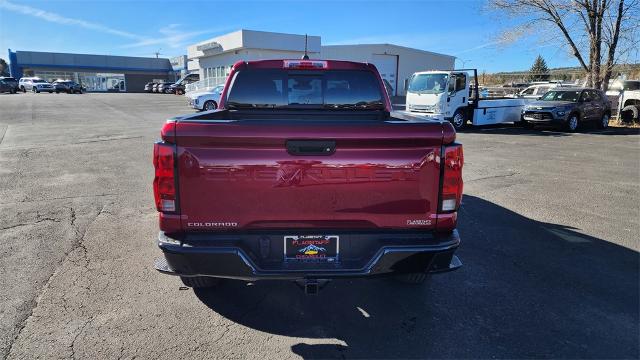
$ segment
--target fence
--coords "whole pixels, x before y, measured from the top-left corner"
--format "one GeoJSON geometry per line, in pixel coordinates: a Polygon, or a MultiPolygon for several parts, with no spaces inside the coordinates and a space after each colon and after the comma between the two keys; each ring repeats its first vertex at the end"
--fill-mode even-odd
{"type": "Polygon", "coordinates": [[[202,91],[210,90],[219,85],[223,85],[226,80],[226,76],[222,76],[220,77],[212,77],[206,78],[196,82],[189,84],[185,85],[185,92],[202,91]]]}

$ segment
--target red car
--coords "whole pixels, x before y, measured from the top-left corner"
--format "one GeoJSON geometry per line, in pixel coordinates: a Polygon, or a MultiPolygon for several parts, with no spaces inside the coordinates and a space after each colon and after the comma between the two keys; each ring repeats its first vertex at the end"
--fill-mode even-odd
{"type": "Polygon", "coordinates": [[[424,281],[429,273],[453,270],[462,265],[454,253],[461,241],[455,227],[462,194],[463,150],[449,121],[424,120],[393,112],[382,80],[374,65],[345,61],[299,60],[266,60],[236,63],[232,68],[216,111],[186,115],[168,120],[161,130],[162,140],[154,145],[154,192],[160,227],[158,245],[165,255],[154,264],[159,272],[180,276],[187,287],[212,287],[222,278],[250,281],[268,279],[294,279],[310,293],[316,292],[329,279],[383,275],[394,275],[405,281],[417,283],[424,281]]]}

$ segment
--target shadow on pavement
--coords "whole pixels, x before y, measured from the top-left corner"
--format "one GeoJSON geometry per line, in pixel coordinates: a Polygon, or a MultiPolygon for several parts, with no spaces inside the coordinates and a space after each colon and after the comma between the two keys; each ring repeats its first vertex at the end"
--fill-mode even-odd
{"type": "Polygon", "coordinates": [[[415,286],[400,284],[388,279],[333,281],[316,296],[306,296],[291,282],[258,282],[252,285],[229,280],[214,290],[196,290],[195,295],[215,312],[241,325],[264,332],[296,338],[291,350],[304,358],[484,358],[563,357],[596,358],[638,358],[639,308],[639,256],[638,252],[583,234],[571,227],[534,221],[495,204],[473,196],[465,196],[459,226],[463,242],[458,254],[465,265],[456,272],[434,276],[427,285],[415,286]]]}

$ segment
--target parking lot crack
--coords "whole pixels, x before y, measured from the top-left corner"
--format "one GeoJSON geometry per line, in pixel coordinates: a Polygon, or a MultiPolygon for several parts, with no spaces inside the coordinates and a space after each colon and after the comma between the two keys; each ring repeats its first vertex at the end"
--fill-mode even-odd
{"type": "Polygon", "coordinates": [[[8,127],[8,125],[4,124],[0,124],[0,145],[1,145],[3,140],[6,133],[6,131],[8,127]]]}
{"type": "Polygon", "coordinates": [[[511,177],[519,174],[519,172],[510,172],[512,173],[497,175],[482,177],[474,179],[466,180],[466,182],[472,182],[490,179],[503,178],[511,177]]]}
{"type": "MultiPolygon", "coordinates": [[[[76,249],[81,248],[83,253],[82,256],[85,260],[83,265],[84,269],[88,266],[87,249],[84,244],[84,240],[90,228],[105,210],[107,204],[103,204],[96,214],[87,224],[81,235],[76,223],[77,219],[76,211],[71,208],[69,222],[73,223],[73,227],[76,240],[69,251],[65,253],[62,259],[56,268],[46,280],[40,292],[31,302],[30,310],[26,317],[20,323],[18,331],[13,338],[6,354],[6,358],[10,358],[17,340],[38,307],[42,298],[50,287],[52,281],[58,273],[63,264],[69,259],[69,257],[76,249]]],[[[74,351],[75,341],[84,329],[93,319],[91,317],[81,328],[79,332],[75,337],[71,345],[72,353],[72,358],[75,358],[75,349],[74,351]]],[[[60,220],[47,217],[45,218],[40,218],[36,221],[28,224],[19,224],[11,227],[23,226],[37,223],[45,221],[51,221],[60,222],[60,220]]],[[[66,308],[66,300],[63,295],[63,308],[66,308]]],[[[84,289],[89,290],[88,286],[84,289]]]]}
{"type": "Polygon", "coordinates": [[[47,218],[41,218],[33,222],[27,223],[22,223],[0,228],[0,230],[6,230],[14,228],[26,226],[33,225],[44,222],[60,222],[60,220],[58,219],[46,217],[47,218]]]}
{"type": "Polygon", "coordinates": [[[142,138],[142,136],[133,136],[129,137],[116,137],[100,139],[81,141],[72,144],[83,144],[99,142],[114,141],[120,140],[135,139],[142,138]]]}
{"type": "Polygon", "coordinates": [[[70,223],[73,227],[75,225],[76,217],[76,213],[74,208],[72,207],[70,207],[70,223]]]}
{"type": "Polygon", "coordinates": [[[75,345],[77,340],[84,331],[87,326],[93,321],[93,316],[91,316],[80,328],[78,332],[74,337],[69,347],[71,351],[71,357],[72,359],[76,359],[75,349],[75,345]]]}
{"type": "Polygon", "coordinates": [[[195,352],[199,351],[202,347],[208,344],[213,344],[215,345],[219,341],[226,336],[226,335],[230,330],[231,326],[235,325],[232,323],[226,323],[228,324],[224,324],[224,329],[220,335],[211,341],[202,342],[198,343],[197,344],[196,346],[190,349],[191,352],[195,352]]]}
{"type": "Polygon", "coordinates": [[[99,197],[118,196],[127,194],[127,191],[122,193],[111,193],[97,194],[87,195],[67,196],[47,198],[36,199],[26,198],[19,201],[13,202],[0,203],[0,205],[7,205],[21,203],[19,204],[26,203],[40,202],[49,201],[64,200],[71,199],[94,198],[99,197]]]}

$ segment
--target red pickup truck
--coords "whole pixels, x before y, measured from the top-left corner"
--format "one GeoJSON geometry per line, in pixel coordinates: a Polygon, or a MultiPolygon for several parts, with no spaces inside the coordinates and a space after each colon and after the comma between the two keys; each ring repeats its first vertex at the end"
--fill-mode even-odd
{"type": "Polygon", "coordinates": [[[155,267],[159,272],[180,276],[186,286],[211,287],[221,278],[250,281],[266,279],[292,279],[303,285],[308,293],[316,293],[323,282],[337,278],[394,275],[408,282],[420,283],[431,273],[453,270],[462,265],[454,253],[461,241],[455,226],[462,195],[463,151],[449,122],[418,119],[392,111],[391,103],[375,65],[354,62],[311,60],[266,60],[235,63],[230,73],[217,110],[171,118],[162,128],[160,141],[154,145],[154,192],[160,227],[158,244],[165,257],[156,260],[155,267]]]}

